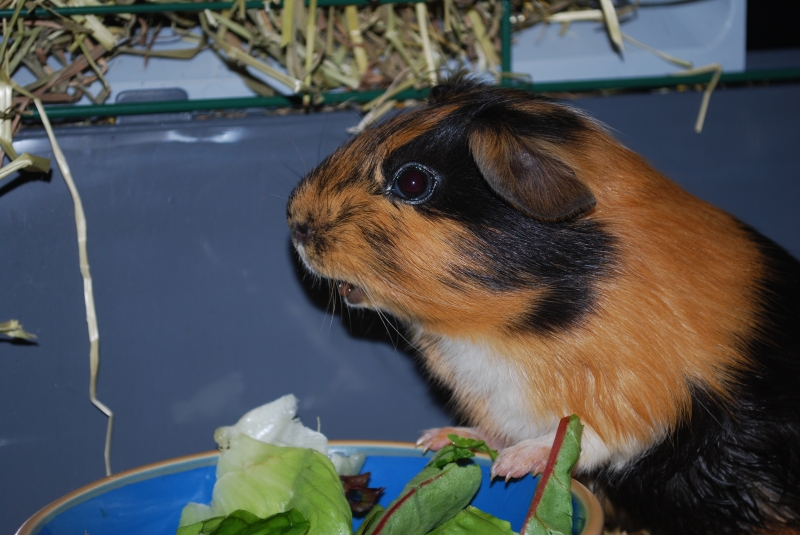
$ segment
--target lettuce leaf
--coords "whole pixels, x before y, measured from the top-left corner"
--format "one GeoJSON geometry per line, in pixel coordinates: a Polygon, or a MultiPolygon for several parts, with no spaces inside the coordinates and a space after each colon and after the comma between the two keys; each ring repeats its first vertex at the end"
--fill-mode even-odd
{"type": "Polygon", "coordinates": [[[182,514],[180,525],[188,525],[209,517],[225,516],[238,509],[246,510],[260,518],[264,518],[295,508],[303,513],[311,525],[308,535],[351,535],[352,514],[343,492],[342,485],[333,465],[326,456],[313,449],[276,446],[261,442],[243,434],[235,434],[229,437],[229,448],[221,452],[217,468],[217,480],[213,490],[211,506],[189,504],[182,514]],[[202,513],[205,518],[198,518],[198,511],[202,513]]]}
{"type": "Polygon", "coordinates": [[[214,439],[223,450],[228,448],[231,440],[239,434],[244,434],[259,441],[279,446],[288,446],[314,449],[322,453],[327,453],[328,445],[327,438],[321,433],[305,427],[296,416],[298,400],[294,395],[289,394],[251,410],[245,414],[232,426],[224,426],[217,429],[214,434],[214,439]]]}

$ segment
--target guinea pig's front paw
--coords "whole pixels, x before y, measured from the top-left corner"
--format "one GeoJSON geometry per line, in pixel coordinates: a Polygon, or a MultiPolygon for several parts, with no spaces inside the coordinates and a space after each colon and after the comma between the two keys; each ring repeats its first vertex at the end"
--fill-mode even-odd
{"type": "Polygon", "coordinates": [[[491,478],[502,477],[508,480],[514,478],[521,478],[528,474],[537,474],[542,472],[546,465],[553,440],[539,438],[522,441],[501,451],[491,467],[491,478]]]}
{"type": "Polygon", "coordinates": [[[417,446],[422,446],[424,451],[432,450],[437,451],[445,446],[449,445],[452,441],[446,436],[449,434],[455,434],[460,436],[489,442],[479,429],[470,427],[444,427],[426,430],[417,442],[417,446]]]}

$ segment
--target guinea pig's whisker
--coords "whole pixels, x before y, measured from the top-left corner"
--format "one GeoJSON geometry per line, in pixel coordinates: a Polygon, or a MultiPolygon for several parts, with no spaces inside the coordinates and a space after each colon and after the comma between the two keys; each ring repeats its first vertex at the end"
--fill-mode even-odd
{"type": "Polygon", "coordinates": [[[385,315],[382,311],[378,310],[377,313],[379,319],[383,325],[392,343],[394,350],[397,351],[398,349],[398,345],[396,341],[392,336],[392,332],[390,331],[390,325],[400,338],[407,341],[399,331],[394,327],[389,319],[385,315]]]}
{"type": "MultiPolygon", "coordinates": [[[[402,285],[401,285],[382,274],[375,273],[375,276],[388,288],[393,291],[393,294],[401,298],[406,297],[410,297],[422,302],[443,305],[451,305],[452,303],[440,298],[435,298],[428,294],[421,293],[412,288],[402,285]]],[[[429,275],[420,268],[420,276],[424,277],[429,275]]]]}
{"type": "MultiPolygon", "coordinates": [[[[391,339],[393,330],[401,340],[402,339],[405,343],[416,351],[420,350],[411,341],[407,339],[382,310],[376,308],[375,310],[379,319],[383,325],[391,339]]],[[[372,302],[375,302],[374,297],[368,287],[365,285],[362,277],[358,276],[358,281],[362,290],[372,302]]],[[[392,341],[395,351],[398,347],[393,338],[392,341]]]]}
{"type": "Polygon", "coordinates": [[[288,137],[288,141],[291,143],[295,150],[298,156],[303,164],[305,171],[306,175],[309,171],[308,165],[300,150],[291,137],[288,137]]]}
{"type": "Polygon", "coordinates": [[[335,291],[333,286],[329,284],[328,286],[329,290],[328,302],[326,306],[326,313],[330,314],[329,326],[328,330],[330,332],[336,312],[336,297],[337,293],[335,291]]]}

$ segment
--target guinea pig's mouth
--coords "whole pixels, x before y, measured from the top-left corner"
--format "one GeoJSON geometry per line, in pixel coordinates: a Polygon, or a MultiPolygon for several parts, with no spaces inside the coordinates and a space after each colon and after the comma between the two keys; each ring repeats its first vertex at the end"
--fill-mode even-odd
{"type": "Polygon", "coordinates": [[[349,305],[357,305],[363,303],[364,299],[364,293],[361,288],[345,281],[339,281],[337,284],[338,292],[349,305]]]}

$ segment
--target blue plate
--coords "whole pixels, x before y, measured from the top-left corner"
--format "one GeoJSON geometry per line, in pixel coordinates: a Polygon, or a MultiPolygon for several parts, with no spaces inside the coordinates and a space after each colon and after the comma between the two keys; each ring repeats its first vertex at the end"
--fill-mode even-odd
{"type": "MultiPolygon", "coordinates": [[[[157,463],[114,475],[77,490],[52,503],[33,516],[18,530],[17,535],[71,535],[87,533],[94,535],[174,535],[183,506],[190,501],[209,503],[213,489],[218,452],[209,452],[157,463]]],[[[425,456],[410,443],[360,442],[331,442],[330,449],[347,455],[363,451],[367,456],[362,472],[371,472],[370,487],[384,487],[385,491],[379,503],[385,506],[398,495],[407,482],[423,468],[430,455],[425,456]]],[[[484,474],[482,485],[472,503],[477,508],[509,521],[516,532],[520,529],[535,489],[537,478],[528,477],[510,483],[489,481],[489,460],[478,458],[484,474]]],[[[599,503],[585,487],[573,481],[573,503],[575,512],[574,535],[598,535],[602,532],[603,518],[599,503]]],[[[354,527],[361,521],[355,519],[354,527]]]]}

